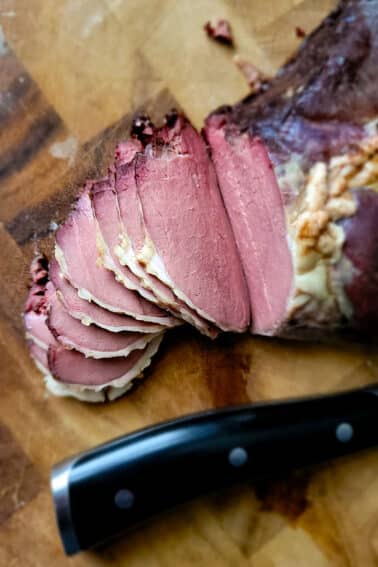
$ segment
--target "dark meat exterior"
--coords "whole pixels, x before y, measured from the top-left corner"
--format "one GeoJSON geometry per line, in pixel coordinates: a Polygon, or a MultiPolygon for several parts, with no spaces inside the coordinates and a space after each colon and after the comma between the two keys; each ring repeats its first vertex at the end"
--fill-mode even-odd
{"type": "Polygon", "coordinates": [[[231,27],[228,21],[224,19],[218,19],[213,23],[209,21],[204,25],[204,29],[209,37],[219,42],[229,46],[233,46],[234,42],[231,27]]]}
{"type": "Polygon", "coordinates": [[[342,221],[344,232],[346,236],[344,248],[344,258],[335,269],[342,281],[347,295],[354,307],[354,318],[359,326],[369,332],[373,333],[377,326],[378,302],[378,204],[377,193],[369,189],[362,189],[354,191],[354,197],[357,201],[357,211],[353,216],[342,221]]]}
{"type": "MultiPolygon", "coordinates": [[[[230,217],[249,287],[253,321],[252,331],[265,334],[300,334],[300,330],[307,328],[334,330],[350,327],[358,327],[378,321],[377,303],[373,301],[362,309],[361,298],[377,294],[377,263],[366,258],[362,274],[354,253],[359,235],[366,237],[366,226],[373,224],[360,209],[368,198],[370,208],[376,210],[378,206],[377,180],[378,168],[377,163],[378,141],[377,135],[378,95],[376,68],[378,57],[378,3],[359,0],[345,0],[306,40],[298,52],[272,81],[264,83],[260,92],[231,107],[219,109],[207,119],[206,131],[226,207],[230,217]]],[[[374,231],[369,237],[375,241],[374,231]]]]}
{"type": "Polygon", "coordinates": [[[173,290],[176,296],[187,304],[201,316],[222,330],[240,332],[246,329],[250,320],[247,288],[230,224],[221,199],[213,165],[210,160],[203,140],[185,118],[179,115],[172,115],[166,126],[159,135],[161,142],[157,141],[146,147],[144,154],[137,154],[135,175],[138,196],[141,204],[146,234],[145,244],[141,253],[136,256],[139,262],[144,264],[149,273],[158,277],[173,290]]]}

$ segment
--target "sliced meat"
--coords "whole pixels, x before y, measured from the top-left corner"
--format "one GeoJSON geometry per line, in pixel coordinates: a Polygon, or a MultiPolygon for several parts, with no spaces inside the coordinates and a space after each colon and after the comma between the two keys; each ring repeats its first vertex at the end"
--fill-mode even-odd
{"type": "Polygon", "coordinates": [[[156,334],[146,334],[126,332],[122,333],[112,333],[98,327],[92,326],[88,327],[70,316],[63,304],[58,298],[54,287],[50,281],[46,288],[46,295],[49,307],[47,323],[49,328],[58,342],[70,349],[74,349],[82,353],[87,357],[102,358],[127,357],[132,351],[137,350],[144,349],[147,344],[156,337],[156,334]]]}
{"type": "Polygon", "coordinates": [[[137,192],[135,173],[135,161],[125,163],[121,149],[119,151],[119,158],[116,162],[116,190],[122,224],[119,245],[116,249],[116,253],[121,263],[128,266],[140,279],[143,286],[153,291],[159,303],[163,305],[197,328],[200,332],[213,338],[218,334],[217,330],[175,295],[174,291],[157,276],[148,273],[143,265],[137,260],[137,254],[142,253],[145,244],[146,234],[141,208],[137,192]]]}
{"type": "Polygon", "coordinates": [[[59,264],[62,273],[78,291],[80,297],[89,301],[93,301],[98,305],[106,309],[131,316],[138,320],[147,321],[167,326],[173,326],[177,324],[176,320],[168,314],[116,281],[112,273],[98,264],[98,257],[96,243],[96,227],[87,187],[80,195],[75,208],[66,221],[58,230],[56,234],[56,241],[55,256],[59,264]]]}
{"type": "Polygon", "coordinates": [[[34,361],[37,368],[43,374],[46,387],[49,392],[56,396],[63,397],[72,397],[82,401],[91,402],[105,402],[103,401],[114,399],[124,394],[132,386],[129,384],[121,388],[114,388],[110,386],[104,390],[97,391],[88,389],[89,388],[84,389],[62,383],[53,378],[48,367],[48,350],[40,347],[35,343],[31,341],[29,343],[29,352],[34,361]]]}
{"type": "Polygon", "coordinates": [[[128,331],[150,333],[155,333],[164,330],[165,326],[138,320],[128,316],[106,310],[94,303],[86,301],[79,296],[76,289],[61,275],[58,263],[54,259],[50,262],[49,271],[49,277],[55,288],[59,298],[70,315],[76,319],[80,320],[83,324],[88,326],[93,324],[108,331],[115,332],[128,331]]]}
{"type": "Polygon", "coordinates": [[[46,324],[47,314],[31,311],[24,314],[24,324],[26,332],[26,338],[32,341],[36,344],[41,348],[47,350],[49,345],[55,342],[55,338],[54,337],[49,329],[46,324]]]}
{"type": "Polygon", "coordinates": [[[46,324],[46,314],[28,312],[25,318],[29,350],[38,368],[44,375],[46,386],[51,393],[58,396],[68,396],[90,402],[97,402],[115,399],[125,393],[131,386],[131,381],[140,375],[143,369],[149,365],[152,357],[157,351],[163,336],[162,332],[154,337],[144,349],[134,351],[127,357],[108,359],[88,359],[82,354],[74,350],[68,350],[58,344],[46,324]],[[51,371],[60,376],[59,381],[51,375],[51,371]],[[64,377],[68,375],[68,378],[65,383],[64,377]],[[72,384],[72,377],[77,382],[72,384]],[[49,348],[51,352],[48,357],[49,348]]]}
{"type": "Polygon", "coordinates": [[[64,349],[62,346],[50,346],[48,356],[49,367],[56,380],[81,387],[95,387],[102,389],[108,386],[117,387],[123,387],[141,374],[142,370],[150,364],[152,356],[157,352],[162,337],[158,336],[143,350],[134,351],[126,358],[121,357],[110,360],[108,359],[100,359],[86,358],[76,351],[64,349]]]}
{"type": "Polygon", "coordinates": [[[258,138],[253,139],[248,133],[225,137],[225,130],[217,116],[208,121],[206,133],[212,149],[212,157],[218,173],[223,198],[232,226],[248,284],[253,322],[253,331],[257,333],[273,333],[280,327],[286,312],[289,297],[293,284],[293,269],[290,249],[286,233],[286,222],[282,196],[268,155],[264,145],[258,138]]]}
{"type": "Polygon", "coordinates": [[[143,154],[138,154],[136,161],[136,179],[138,196],[141,202],[146,233],[146,240],[142,251],[137,254],[137,259],[146,266],[148,272],[158,277],[174,291],[175,295],[203,317],[223,330],[240,332],[246,329],[250,320],[248,292],[233,234],[220,195],[214,170],[202,138],[183,117],[173,114],[161,136],[163,143],[149,144],[143,154]]]}
{"type": "Polygon", "coordinates": [[[147,273],[144,268],[136,259],[136,252],[143,248],[145,237],[145,230],[139,201],[137,195],[135,179],[135,148],[138,147],[138,152],[142,152],[145,146],[156,134],[156,130],[148,116],[140,116],[134,120],[132,129],[133,137],[131,146],[129,142],[122,142],[117,145],[115,156],[115,188],[117,196],[117,206],[121,224],[118,236],[118,244],[114,249],[121,264],[128,267],[138,278],[145,289],[150,290],[161,304],[174,310],[177,308],[177,299],[172,291],[160,281],[147,273]]]}
{"type": "Polygon", "coordinates": [[[345,0],[305,41],[299,51],[270,82],[266,81],[260,91],[234,106],[221,108],[209,117],[206,124],[206,135],[210,145],[223,198],[231,221],[249,286],[253,322],[252,332],[300,337],[306,329],[323,332],[364,326],[363,320],[377,320],[376,302],[371,302],[368,309],[360,303],[376,289],[376,267],[370,255],[370,269],[365,266],[363,278],[351,259],[351,249],[357,242],[352,235],[364,234],[367,215],[359,212],[366,201],[355,197],[355,191],[375,190],[366,199],[375,202],[378,176],[378,138],[377,134],[378,102],[376,63],[378,56],[378,11],[375,3],[361,0],[345,0]]]}
{"type": "MultiPolygon", "coordinates": [[[[115,275],[116,279],[129,289],[136,291],[145,298],[153,303],[157,303],[157,298],[150,290],[145,288],[141,283],[139,278],[129,269],[127,265],[122,265],[115,253],[115,249],[119,244],[119,238],[121,231],[121,221],[119,211],[117,198],[114,185],[114,172],[110,171],[108,177],[98,181],[93,182],[90,191],[93,210],[97,225],[97,247],[104,267],[112,271],[115,275]]],[[[138,150],[142,147],[140,142],[133,137],[130,141],[122,144],[122,156],[123,162],[128,163],[132,160],[138,150]]]]}
{"type": "Polygon", "coordinates": [[[122,223],[119,238],[119,244],[116,249],[116,253],[121,263],[128,266],[141,281],[146,288],[152,290],[159,301],[167,307],[175,309],[177,306],[177,299],[172,290],[158,279],[148,274],[144,268],[138,261],[136,255],[144,246],[145,236],[145,231],[136,188],[135,175],[135,161],[131,163],[124,163],[116,164],[116,183],[115,185],[122,223]]]}
{"type": "Polygon", "coordinates": [[[157,301],[153,293],[142,286],[139,279],[135,275],[128,267],[120,264],[119,260],[114,251],[118,245],[119,235],[121,231],[116,195],[114,188],[114,179],[111,175],[107,178],[92,183],[90,193],[93,209],[97,225],[97,248],[103,266],[114,273],[116,280],[124,285],[128,289],[136,291],[145,298],[151,302],[156,303],[157,301]]]}
{"type": "Polygon", "coordinates": [[[37,367],[44,375],[48,375],[50,372],[48,366],[48,360],[47,358],[48,348],[44,348],[40,346],[32,340],[29,340],[29,350],[30,354],[34,360],[37,367]]]}
{"type": "Polygon", "coordinates": [[[32,283],[25,309],[25,327],[31,353],[44,374],[48,388],[55,393],[96,401],[114,398],[126,391],[157,350],[163,333],[144,332],[145,328],[174,326],[178,320],[153,303],[160,303],[211,336],[216,328],[239,332],[250,326],[254,333],[302,337],[306,333],[356,329],[375,335],[378,319],[378,242],[375,236],[378,219],[378,95],[376,73],[378,54],[378,12],[374,1],[346,0],[308,37],[297,54],[270,80],[261,80],[257,91],[236,105],[220,109],[207,118],[205,136],[210,148],[181,115],[169,115],[166,126],[158,130],[144,117],[134,123],[134,141],[118,145],[115,164],[106,180],[87,184],[67,222],[57,232],[56,256],[61,274],[57,293],[47,281],[48,272],[45,260],[37,257],[31,266],[32,283]],[[143,332],[111,333],[104,326],[120,325],[122,321],[135,320],[143,332]],[[86,322],[98,319],[102,325],[82,325],[86,322]],[[90,193],[96,197],[92,208],[90,193]],[[46,328],[47,321],[55,336],[46,328]]]}

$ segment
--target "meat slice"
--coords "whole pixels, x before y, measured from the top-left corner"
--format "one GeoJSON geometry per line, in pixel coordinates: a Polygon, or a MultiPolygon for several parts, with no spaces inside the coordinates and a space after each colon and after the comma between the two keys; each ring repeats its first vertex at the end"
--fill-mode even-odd
{"type": "Polygon", "coordinates": [[[148,145],[143,154],[138,154],[136,161],[136,179],[138,196],[142,207],[146,236],[144,247],[137,257],[149,273],[158,277],[174,291],[175,295],[203,317],[223,330],[240,332],[246,329],[250,320],[248,292],[233,234],[220,195],[214,169],[210,160],[203,140],[186,119],[178,115],[172,115],[166,127],[161,134],[161,142],[148,145]]]}
{"type": "Polygon", "coordinates": [[[289,243],[286,233],[286,222],[282,197],[265,145],[257,138],[252,138],[248,133],[225,136],[225,130],[217,116],[207,122],[207,137],[212,149],[213,160],[218,173],[223,198],[232,225],[235,238],[239,250],[248,284],[253,322],[253,331],[257,333],[270,333],[279,328],[286,312],[288,300],[293,284],[293,270],[289,243]]]}
{"type": "Polygon", "coordinates": [[[152,356],[157,352],[162,337],[158,336],[143,350],[133,351],[127,358],[121,357],[110,360],[108,359],[100,359],[86,358],[78,352],[66,349],[61,346],[50,346],[48,356],[49,367],[55,379],[65,383],[77,386],[83,388],[88,386],[99,390],[111,386],[114,388],[119,387],[124,387],[126,383],[130,384],[132,380],[140,375],[143,370],[150,364],[152,356]]]}
{"type": "Polygon", "coordinates": [[[47,324],[57,341],[69,349],[74,349],[88,357],[101,358],[127,357],[132,351],[137,350],[144,349],[147,344],[156,337],[156,334],[147,334],[126,332],[115,334],[95,326],[86,326],[76,319],[72,318],[58,298],[54,287],[50,281],[46,288],[46,296],[49,307],[48,312],[47,324]]]}
{"type": "MultiPolygon", "coordinates": [[[[93,210],[97,225],[97,246],[103,266],[112,271],[115,275],[116,279],[129,289],[137,291],[141,295],[148,300],[154,303],[158,302],[156,296],[148,289],[142,285],[140,280],[130,269],[127,265],[122,265],[115,253],[115,249],[119,244],[119,236],[121,232],[121,222],[115,189],[114,168],[112,168],[108,176],[101,180],[93,182],[91,186],[90,193],[93,210]]],[[[137,138],[133,138],[122,144],[122,158],[125,163],[129,163],[134,157],[137,151],[142,149],[142,145],[137,138]]]]}
{"type": "Polygon", "coordinates": [[[29,351],[38,369],[46,376],[50,373],[48,366],[48,357],[47,359],[48,348],[44,348],[40,346],[35,342],[33,340],[29,340],[29,351]]]}
{"type": "Polygon", "coordinates": [[[135,275],[128,267],[120,264],[119,260],[114,251],[118,244],[119,236],[121,231],[116,194],[114,188],[114,179],[112,175],[107,178],[93,182],[90,190],[90,194],[94,213],[97,225],[97,249],[103,266],[114,273],[116,280],[121,283],[127,288],[136,291],[150,302],[157,303],[156,298],[152,292],[142,286],[139,279],[135,275]]]}
{"type": "MultiPolygon", "coordinates": [[[[133,351],[127,358],[103,359],[89,359],[77,351],[67,350],[58,344],[50,333],[50,346],[42,347],[33,339],[37,334],[32,327],[29,342],[29,351],[37,367],[44,375],[46,386],[51,393],[58,396],[67,396],[76,398],[83,401],[92,402],[101,402],[118,398],[131,388],[133,380],[139,376],[146,367],[150,365],[152,358],[157,351],[162,339],[162,334],[152,340],[144,350],[133,351]]],[[[45,319],[42,315],[38,315],[40,320],[38,324],[44,324],[45,319]]],[[[47,326],[45,332],[49,332],[47,326]]]]}
{"type": "Polygon", "coordinates": [[[55,256],[62,273],[78,291],[80,297],[89,301],[93,301],[98,305],[113,312],[125,314],[139,320],[156,323],[169,327],[177,324],[177,320],[168,314],[116,281],[112,273],[98,264],[98,258],[96,242],[96,227],[89,195],[88,186],[81,194],[73,211],[64,224],[60,226],[56,234],[55,256]]]}
{"type": "Polygon", "coordinates": [[[117,332],[127,331],[149,333],[155,333],[164,330],[164,326],[135,319],[126,315],[112,312],[105,309],[92,302],[89,302],[79,297],[77,291],[60,272],[59,264],[54,259],[50,262],[49,269],[49,277],[55,288],[59,299],[63,304],[70,315],[76,319],[80,320],[83,324],[88,326],[93,324],[108,331],[117,332]]]}
{"type": "Polygon", "coordinates": [[[227,20],[223,19],[218,19],[214,22],[209,21],[204,25],[204,29],[209,37],[214,39],[214,40],[229,46],[234,46],[234,41],[233,36],[230,24],[227,20]]]}
{"type": "Polygon", "coordinates": [[[206,134],[212,153],[222,194],[231,222],[248,282],[253,321],[252,332],[301,337],[307,329],[320,333],[363,326],[367,321],[378,320],[377,302],[370,300],[368,309],[362,300],[378,292],[377,267],[370,250],[363,277],[356,262],[357,234],[366,236],[366,225],[372,230],[372,217],[359,211],[368,200],[370,211],[378,210],[378,138],[377,134],[378,100],[376,65],[378,58],[378,11],[375,3],[361,0],[344,0],[305,41],[299,51],[271,81],[266,81],[261,89],[233,107],[223,107],[211,115],[206,121],[206,134]]]}
{"type": "Polygon", "coordinates": [[[138,261],[136,255],[144,247],[145,237],[145,230],[136,188],[135,175],[135,161],[125,163],[119,160],[116,164],[116,183],[115,185],[122,223],[119,238],[119,243],[116,249],[116,253],[121,263],[129,267],[147,289],[153,290],[157,300],[167,307],[174,309],[178,308],[177,299],[172,290],[157,278],[150,275],[138,261]]]}
{"type": "Polygon", "coordinates": [[[46,322],[47,316],[45,313],[40,313],[31,311],[24,314],[24,323],[26,334],[26,339],[31,340],[41,348],[47,350],[48,346],[55,341],[54,337],[51,332],[47,326],[46,322]]]}
{"type": "MultiPolygon", "coordinates": [[[[194,326],[202,333],[213,338],[218,334],[217,330],[200,316],[189,306],[178,298],[174,291],[159,278],[159,274],[151,275],[138,260],[137,255],[142,252],[146,239],[146,230],[144,225],[142,211],[137,192],[135,173],[136,160],[129,162],[124,159],[124,144],[120,144],[117,151],[118,157],[115,164],[116,190],[122,224],[119,244],[116,248],[116,253],[121,263],[128,266],[140,279],[143,286],[153,291],[159,303],[178,315],[183,319],[194,326]]],[[[156,136],[156,130],[153,131],[156,136]]],[[[142,140],[144,135],[143,131],[142,140]]]]}
{"type": "MultiPolygon", "coordinates": [[[[38,370],[43,374],[46,387],[49,392],[56,396],[71,397],[84,401],[91,402],[103,402],[107,399],[114,399],[122,395],[126,390],[130,388],[129,384],[122,388],[114,388],[110,387],[104,391],[96,391],[88,388],[83,389],[62,383],[54,379],[51,374],[48,361],[48,347],[41,347],[32,339],[28,339],[28,345],[30,354],[38,370]],[[110,397],[112,394],[113,398],[110,397]]],[[[52,340],[52,344],[57,344],[51,334],[52,340]]]]}

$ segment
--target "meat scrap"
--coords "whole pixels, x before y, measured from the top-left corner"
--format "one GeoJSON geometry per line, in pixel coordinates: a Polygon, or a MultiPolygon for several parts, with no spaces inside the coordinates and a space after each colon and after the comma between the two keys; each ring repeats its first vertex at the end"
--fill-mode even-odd
{"type": "Polygon", "coordinates": [[[224,19],[218,19],[213,23],[209,21],[204,25],[204,29],[209,37],[220,43],[227,45],[231,47],[234,45],[234,40],[231,27],[228,21],[224,19]]]}
{"type": "Polygon", "coordinates": [[[260,90],[264,81],[267,81],[267,78],[255,65],[238,54],[233,57],[233,61],[243,74],[246,79],[248,84],[251,88],[251,93],[255,93],[260,90]]]}
{"type": "Polygon", "coordinates": [[[304,29],[301,27],[296,25],[295,30],[296,37],[302,39],[306,37],[306,33],[304,29]]]}

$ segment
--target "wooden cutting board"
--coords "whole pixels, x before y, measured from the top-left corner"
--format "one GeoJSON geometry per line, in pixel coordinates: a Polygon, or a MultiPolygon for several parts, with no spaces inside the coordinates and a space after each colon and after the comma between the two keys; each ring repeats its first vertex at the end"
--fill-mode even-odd
{"type": "Polygon", "coordinates": [[[237,52],[256,63],[266,74],[272,73],[299,44],[295,27],[310,31],[335,4],[332,0],[51,0],[0,0],[0,357],[1,365],[0,432],[0,566],[74,566],[183,567],[195,566],[312,567],[334,566],[363,567],[378,565],[378,452],[372,451],[268,483],[248,484],[197,500],[165,515],[100,552],[65,558],[56,532],[47,478],[52,464],[70,454],[148,424],[197,410],[242,402],[338,390],[375,381],[378,371],[378,355],[371,348],[355,345],[333,347],[259,339],[248,336],[224,337],[212,343],[189,329],[171,332],[146,377],[130,395],[110,405],[92,406],[46,395],[40,375],[30,360],[24,342],[20,316],[28,278],[28,265],[35,249],[51,250],[53,224],[63,218],[83,179],[104,173],[116,141],[126,136],[133,112],[144,107],[159,121],[171,106],[181,107],[199,128],[208,111],[223,103],[232,103],[248,93],[247,85],[232,61],[233,51],[210,41],[201,28],[207,19],[225,16],[232,22],[237,52]]]}

